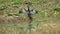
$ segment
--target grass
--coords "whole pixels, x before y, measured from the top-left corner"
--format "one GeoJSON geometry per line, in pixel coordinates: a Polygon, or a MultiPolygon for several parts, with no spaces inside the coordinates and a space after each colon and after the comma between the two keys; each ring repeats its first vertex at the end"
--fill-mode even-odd
{"type": "MultiPolygon", "coordinates": [[[[60,8],[60,0],[54,1],[56,0],[30,0],[30,2],[33,4],[29,6],[31,6],[30,10],[31,9],[35,8],[38,13],[33,15],[32,14],[33,19],[32,23],[30,24],[32,24],[31,33],[30,34],[55,34],[53,33],[58,34],[60,34],[59,31],[60,33],[60,12],[58,11],[54,11],[55,8],[60,8]]],[[[28,24],[29,26],[29,20],[27,16],[28,15],[21,13],[23,14],[19,14],[19,10],[23,9],[21,8],[26,8],[26,4],[24,3],[28,2],[28,0],[0,0],[0,9],[3,9],[1,10],[0,11],[0,24],[1,22],[0,27],[0,33],[3,34],[29,34],[29,30],[28,31],[29,27],[28,24]],[[14,16],[5,16],[10,13],[12,14],[16,14],[20,15],[17,17],[13,15],[14,16]]]]}

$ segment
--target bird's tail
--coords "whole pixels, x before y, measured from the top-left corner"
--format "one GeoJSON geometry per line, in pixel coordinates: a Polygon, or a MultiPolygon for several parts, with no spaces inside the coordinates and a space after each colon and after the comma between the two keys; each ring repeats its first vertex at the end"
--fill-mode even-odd
{"type": "Polygon", "coordinates": [[[29,14],[28,16],[30,20],[31,22],[32,20],[32,18],[29,14]]]}

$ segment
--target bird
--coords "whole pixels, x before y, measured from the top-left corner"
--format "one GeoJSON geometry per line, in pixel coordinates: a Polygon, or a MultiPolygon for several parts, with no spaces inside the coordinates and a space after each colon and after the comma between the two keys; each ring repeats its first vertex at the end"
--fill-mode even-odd
{"type": "Polygon", "coordinates": [[[28,6],[32,4],[30,2],[28,3],[24,3],[27,4],[27,9],[23,9],[20,11],[19,12],[19,13],[23,13],[27,14],[30,20],[32,21],[32,16],[31,15],[38,13],[35,9],[30,10],[30,6],[28,6]]]}
{"type": "Polygon", "coordinates": [[[20,13],[24,13],[27,14],[30,19],[32,20],[31,14],[32,15],[37,13],[38,12],[34,9],[30,10],[28,6],[28,9],[27,10],[25,9],[21,9],[23,10],[18,12],[20,13]]]}

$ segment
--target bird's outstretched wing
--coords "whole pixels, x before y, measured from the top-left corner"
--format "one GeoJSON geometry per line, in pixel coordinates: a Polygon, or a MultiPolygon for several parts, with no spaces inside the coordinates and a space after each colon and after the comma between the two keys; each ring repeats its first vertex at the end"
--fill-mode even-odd
{"type": "Polygon", "coordinates": [[[29,10],[24,9],[22,9],[22,13],[26,13],[27,15],[28,11],[29,10]]]}
{"type": "Polygon", "coordinates": [[[32,11],[29,13],[34,14],[36,13],[36,10],[32,9],[34,10],[30,10],[32,11]]]}

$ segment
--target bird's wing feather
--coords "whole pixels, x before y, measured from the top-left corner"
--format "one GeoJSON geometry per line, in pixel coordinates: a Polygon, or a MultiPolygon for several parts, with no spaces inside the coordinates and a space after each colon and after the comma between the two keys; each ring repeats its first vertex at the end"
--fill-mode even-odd
{"type": "Polygon", "coordinates": [[[27,14],[28,13],[26,9],[22,9],[22,12],[27,14]]]}
{"type": "Polygon", "coordinates": [[[37,12],[34,10],[35,9],[31,10],[31,12],[29,13],[34,14],[37,12]]]}

